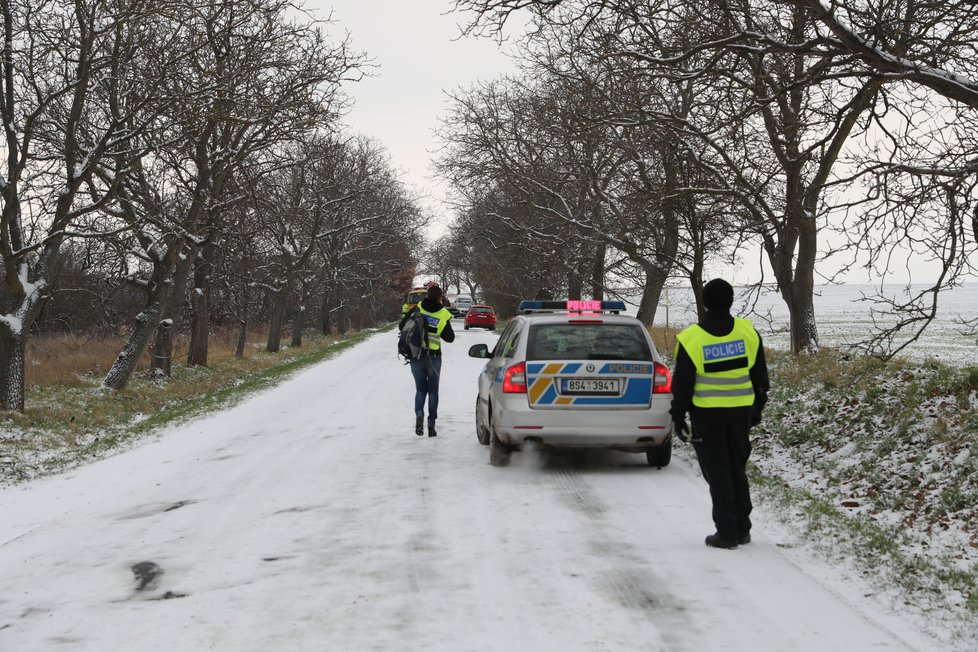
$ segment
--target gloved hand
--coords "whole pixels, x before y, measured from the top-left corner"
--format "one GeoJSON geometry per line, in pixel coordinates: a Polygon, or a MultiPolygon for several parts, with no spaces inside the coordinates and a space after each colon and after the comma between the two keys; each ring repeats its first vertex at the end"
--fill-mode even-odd
{"type": "Polygon", "coordinates": [[[688,443],[689,439],[688,440],[689,429],[685,420],[674,420],[674,432],[677,438],[684,443],[688,443]]]}
{"type": "Polygon", "coordinates": [[[761,421],[761,410],[754,410],[752,414],[751,421],[751,428],[756,427],[761,421]]]}

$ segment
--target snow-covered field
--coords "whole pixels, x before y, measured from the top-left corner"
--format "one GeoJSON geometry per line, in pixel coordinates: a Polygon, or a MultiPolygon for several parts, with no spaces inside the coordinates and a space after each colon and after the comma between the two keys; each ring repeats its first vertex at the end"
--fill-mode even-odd
{"type": "MultiPolygon", "coordinates": [[[[978,318],[978,283],[967,283],[956,288],[941,292],[937,317],[920,339],[899,355],[918,359],[931,357],[953,365],[978,365],[978,334],[967,334],[968,329],[959,322],[978,318]]],[[[846,346],[867,338],[874,329],[872,304],[861,299],[879,294],[879,285],[818,285],[814,301],[820,344],[824,346],[846,346]]],[[[765,345],[786,350],[790,348],[788,312],[783,300],[774,290],[765,291],[754,297],[749,297],[744,288],[737,288],[734,310],[738,315],[751,319],[764,338],[765,345]]],[[[691,290],[673,287],[664,292],[655,321],[658,325],[684,326],[695,321],[695,306],[691,290]]],[[[902,299],[906,298],[906,286],[889,284],[883,288],[884,294],[902,299]]],[[[915,293],[924,286],[913,286],[915,293]]]]}
{"type": "Polygon", "coordinates": [[[668,469],[650,469],[642,456],[619,453],[559,454],[517,453],[510,468],[494,468],[472,432],[475,383],[483,362],[464,355],[471,344],[494,341],[495,334],[462,330],[446,350],[438,438],[414,437],[411,374],[394,357],[394,335],[386,331],[231,409],[165,430],[140,446],[73,471],[0,489],[0,651],[206,650],[549,651],[684,651],[971,650],[971,644],[948,638],[948,624],[939,616],[920,614],[899,595],[868,585],[853,568],[820,562],[803,539],[761,506],[755,512],[754,542],[733,552],[706,548],[702,539],[711,529],[708,489],[682,446],[668,469]]]}

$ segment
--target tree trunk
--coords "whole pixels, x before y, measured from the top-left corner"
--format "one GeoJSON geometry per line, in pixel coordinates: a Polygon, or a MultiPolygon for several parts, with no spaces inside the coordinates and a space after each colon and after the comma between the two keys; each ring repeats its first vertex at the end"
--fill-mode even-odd
{"type": "Polygon", "coordinates": [[[192,322],[188,364],[195,366],[207,366],[209,345],[210,278],[211,262],[215,256],[216,247],[209,241],[194,262],[194,288],[191,294],[192,322]]]}
{"type": "Polygon", "coordinates": [[[240,325],[235,352],[235,357],[240,359],[244,357],[247,335],[249,300],[249,294],[247,284],[243,284],[242,299],[238,320],[240,325]]]}
{"type": "Polygon", "coordinates": [[[172,362],[174,338],[175,326],[172,320],[165,319],[160,321],[156,331],[157,335],[154,349],[153,362],[153,371],[154,375],[160,375],[170,378],[172,374],[172,362]]]}
{"type": "Polygon", "coordinates": [[[348,332],[349,326],[348,310],[345,305],[341,305],[337,311],[337,329],[340,334],[344,334],[348,332]]]}
{"type": "Polygon", "coordinates": [[[324,289],[320,317],[320,329],[323,335],[331,335],[333,327],[332,322],[332,294],[328,286],[324,289]]]}
{"type": "Polygon", "coordinates": [[[637,315],[637,319],[647,327],[652,326],[656,315],[663,288],[668,280],[668,272],[652,265],[644,265],[646,276],[646,280],[637,315]]]}
{"type": "Polygon", "coordinates": [[[245,350],[247,337],[247,319],[244,318],[240,321],[240,325],[234,354],[236,358],[243,358],[245,350]]]}
{"type": "Polygon", "coordinates": [[[814,268],[817,252],[817,228],[814,222],[814,212],[808,214],[803,206],[798,207],[800,214],[789,217],[789,223],[794,227],[796,239],[789,238],[777,243],[768,240],[765,245],[780,292],[789,312],[791,348],[792,353],[815,352],[819,347],[813,297],[814,289],[814,268]],[[797,243],[797,256],[793,255],[797,243]]]}
{"type": "Polygon", "coordinates": [[[199,250],[195,244],[186,256],[178,259],[175,266],[166,301],[162,308],[163,322],[168,322],[168,328],[158,328],[154,348],[154,353],[152,365],[154,375],[162,375],[169,378],[172,372],[172,359],[175,336],[180,324],[184,306],[183,302],[188,281],[190,270],[199,250]]]}
{"type": "Polygon", "coordinates": [[[274,297],[269,333],[266,346],[266,350],[273,353],[280,351],[281,341],[281,336],[285,310],[285,297],[283,292],[277,293],[274,297]]]}
{"type": "MultiPolygon", "coordinates": [[[[20,310],[13,314],[19,316],[19,320],[15,320],[12,314],[0,322],[0,410],[23,412],[25,403],[25,367],[27,338],[31,327],[43,308],[48,296],[42,291],[46,285],[42,282],[37,282],[33,291],[22,299],[20,310]]],[[[45,260],[37,266],[47,270],[48,266],[45,260]]]]}
{"type": "Polygon", "coordinates": [[[580,275],[575,270],[569,273],[567,282],[568,284],[568,291],[567,296],[568,300],[580,300],[582,296],[583,283],[581,281],[580,275]]]}
{"type": "Polygon", "coordinates": [[[704,256],[704,251],[698,248],[694,253],[691,267],[689,271],[689,281],[694,297],[698,321],[702,321],[705,318],[706,310],[702,300],[702,295],[704,283],[703,272],[705,267],[704,256]]]}
{"type": "Polygon", "coordinates": [[[604,299],[605,287],[604,277],[607,246],[605,242],[600,242],[596,245],[595,254],[590,275],[592,287],[592,299],[600,301],[604,299]]]}
{"type": "Polygon", "coordinates": [[[188,364],[195,366],[207,366],[209,338],[209,288],[197,286],[191,293],[191,308],[192,314],[190,343],[188,357],[188,364]]]}
{"type": "Polygon", "coordinates": [[[292,334],[291,347],[302,347],[302,333],[304,324],[305,306],[304,301],[300,301],[295,314],[292,325],[292,334]]]}
{"type": "Polygon", "coordinates": [[[0,374],[2,374],[2,386],[0,386],[0,408],[4,411],[17,411],[23,413],[25,400],[25,360],[26,340],[21,329],[11,329],[5,323],[0,329],[0,374]]]}
{"type": "Polygon", "coordinates": [[[161,304],[157,301],[153,301],[136,318],[136,326],[103,380],[102,386],[116,391],[124,389],[128,384],[137,367],[138,363],[158,326],[161,310],[161,304]]]}

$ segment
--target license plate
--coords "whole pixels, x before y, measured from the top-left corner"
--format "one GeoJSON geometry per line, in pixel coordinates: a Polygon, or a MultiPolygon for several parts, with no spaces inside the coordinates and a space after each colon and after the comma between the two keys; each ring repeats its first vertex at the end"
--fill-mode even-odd
{"type": "Polygon", "coordinates": [[[620,379],[616,378],[561,378],[560,393],[566,395],[620,395],[620,379]]]}

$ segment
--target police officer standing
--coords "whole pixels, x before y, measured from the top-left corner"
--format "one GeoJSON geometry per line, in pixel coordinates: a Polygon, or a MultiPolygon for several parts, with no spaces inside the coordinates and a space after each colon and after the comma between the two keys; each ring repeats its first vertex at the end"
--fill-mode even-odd
{"type": "Polygon", "coordinates": [[[689,433],[685,417],[689,412],[692,425],[692,442],[710,490],[716,532],[706,537],[706,546],[730,549],[750,542],[752,504],[746,467],[751,450],[749,430],[759,423],[769,388],[769,380],[761,338],[749,320],[732,317],[730,313],[734,295],[732,285],[721,279],[713,279],[703,287],[702,300],[707,313],[702,321],[678,333],[672,386],[673,398],[670,410],[677,436],[685,442],[689,433]]]}
{"type": "Polygon", "coordinates": [[[455,335],[450,322],[452,317],[448,309],[444,307],[442,291],[437,284],[429,284],[427,290],[426,297],[411,311],[404,315],[399,325],[399,329],[403,329],[408,318],[416,310],[424,316],[427,326],[427,348],[420,358],[411,360],[410,365],[416,388],[414,409],[416,418],[415,433],[419,436],[423,436],[424,414],[424,407],[426,396],[428,404],[428,437],[437,436],[435,425],[439,399],[439,384],[442,358],[441,342],[454,342],[455,335]]]}

